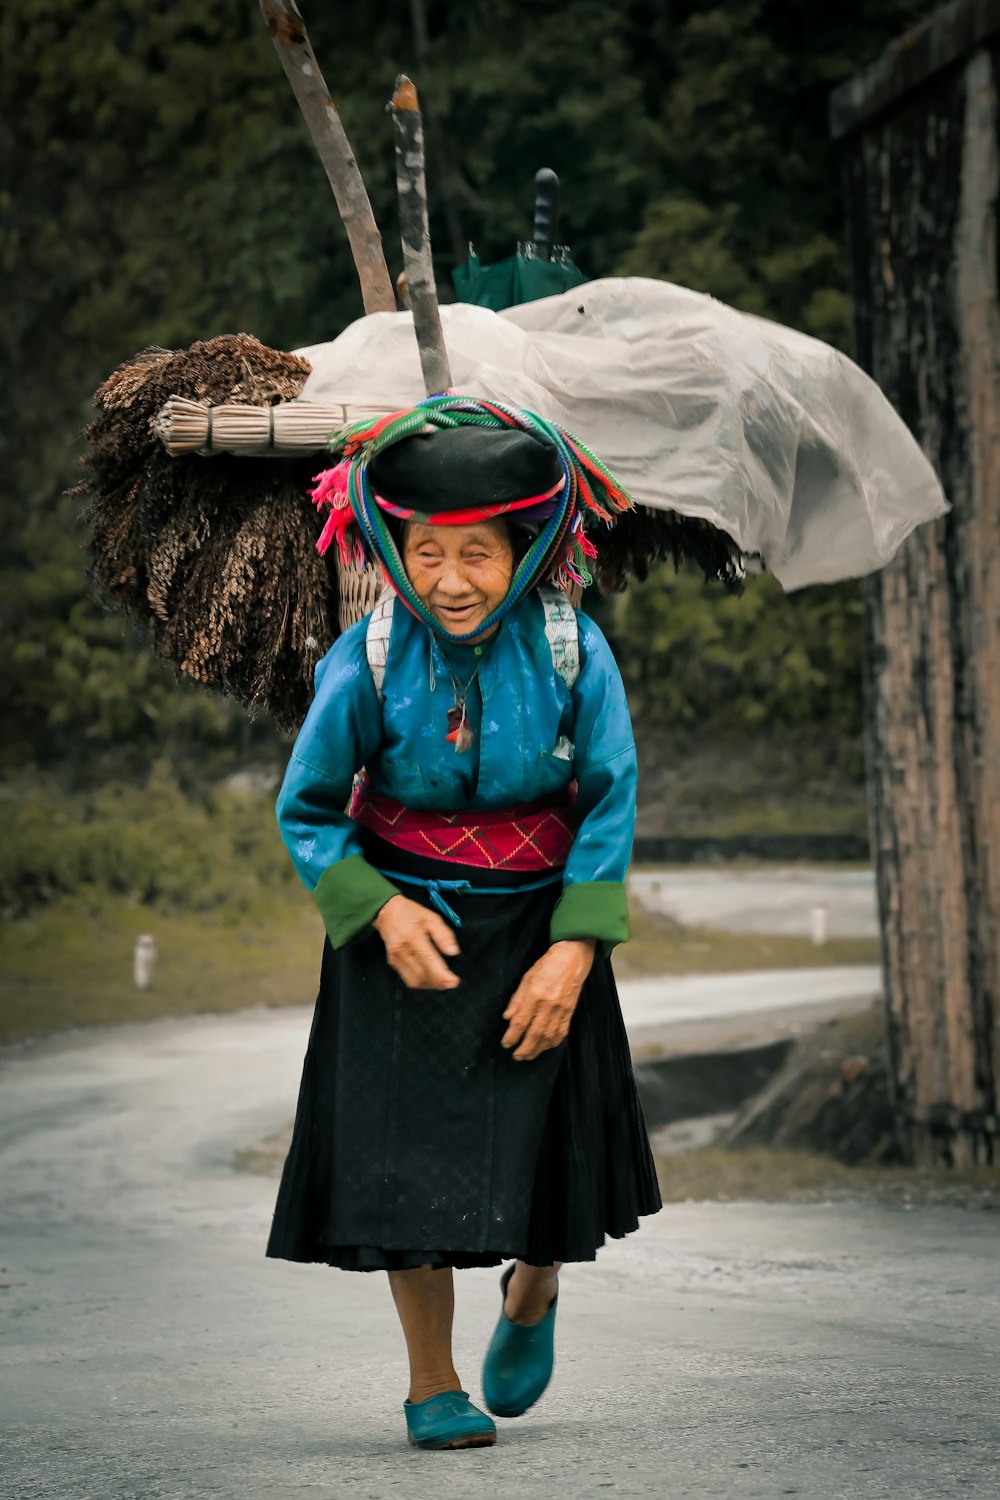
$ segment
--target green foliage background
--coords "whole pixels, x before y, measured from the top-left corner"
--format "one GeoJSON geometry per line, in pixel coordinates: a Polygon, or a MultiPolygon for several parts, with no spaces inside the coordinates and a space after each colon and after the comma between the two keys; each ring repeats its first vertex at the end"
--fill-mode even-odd
{"type": "Polygon", "coordinates": [[[182,791],[167,764],[155,762],[143,787],[113,781],[53,802],[50,783],[20,777],[15,788],[0,789],[0,812],[6,832],[0,843],[0,915],[20,918],[71,894],[100,901],[106,895],[165,915],[208,911],[229,921],[266,919],[274,901],[302,890],[262,798],[215,786],[196,793],[182,791]]]}
{"type": "MultiPolygon", "coordinates": [[[[87,589],[82,531],[63,487],[72,482],[91,391],[118,363],[149,343],[173,346],[240,329],[286,349],[332,337],[361,312],[356,280],[331,196],[253,0],[174,0],[166,7],[135,0],[38,0],[0,14],[0,52],[4,90],[2,264],[7,295],[0,360],[9,406],[0,436],[0,711],[6,769],[33,762],[81,782],[120,772],[139,775],[159,755],[192,780],[283,749],[275,731],[175,680],[117,619],[105,617],[87,589]]],[[[329,7],[302,4],[310,34],[365,174],[393,272],[399,269],[393,202],[391,129],[383,108],[399,70],[416,77],[428,117],[432,220],[442,295],[471,238],[487,262],[529,235],[533,172],[549,164],[563,179],[563,229],[579,265],[593,277],[621,272],[667,277],[848,347],[849,313],[838,165],[826,131],[827,93],[930,7],[907,0],[848,0],[831,10],[800,0],[727,0],[717,4],[524,0],[387,0],[377,8],[351,0],[329,7]]],[[[856,746],[859,719],[860,607],[855,585],[784,597],[770,579],[752,581],[740,603],[707,593],[695,578],[662,573],[604,611],[633,693],[639,729],[715,736],[826,731],[856,746]]]]}

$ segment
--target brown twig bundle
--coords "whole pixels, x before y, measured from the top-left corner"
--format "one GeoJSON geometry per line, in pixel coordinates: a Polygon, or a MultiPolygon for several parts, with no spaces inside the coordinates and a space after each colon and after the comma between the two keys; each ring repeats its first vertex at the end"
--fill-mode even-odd
{"type": "Polygon", "coordinates": [[[82,460],[86,478],[76,491],[89,496],[85,514],[91,528],[92,576],[109,602],[152,630],[155,650],[181,674],[235,698],[252,713],[266,707],[284,729],[296,728],[311,699],[314,665],[337,635],[337,588],[333,564],[315,551],[319,524],[307,495],[312,476],[322,464],[315,454],[307,458],[169,457],[155,432],[155,418],[168,397],[177,394],[205,404],[271,405],[295,399],[311,370],[308,362],[240,333],[194,344],[188,351],[147,350],[115,372],[94,394],[99,415],[86,432],[91,445],[82,460]]]}

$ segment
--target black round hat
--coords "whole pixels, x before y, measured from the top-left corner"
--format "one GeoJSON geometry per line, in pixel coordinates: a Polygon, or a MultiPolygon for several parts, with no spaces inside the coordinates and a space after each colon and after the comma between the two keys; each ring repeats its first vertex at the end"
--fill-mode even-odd
{"type": "Polygon", "coordinates": [[[367,472],[372,492],[398,508],[426,514],[510,505],[545,496],[556,490],[564,476],[562,460],[554,443],[529,431],[466,425],[452,428],[431,428],[387,446],[370,461],[367,472]]]}

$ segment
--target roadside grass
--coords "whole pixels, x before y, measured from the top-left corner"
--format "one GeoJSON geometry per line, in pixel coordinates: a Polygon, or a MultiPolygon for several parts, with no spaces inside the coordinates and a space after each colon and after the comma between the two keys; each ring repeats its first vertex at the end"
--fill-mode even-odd
{"type": "Polygon", "coordinates": [[[868,815],[859,746],[836,736],[824,742],[814,737],[744,735],[731,737],[672,733],[641,723],[639,738],[639,833],[725,838],[759,833],[808,835],[839,833],[868,838],[868,815]]]}
{"type": "MultiPolygon", "coordinates": [[[[26,775],[0,789],[0,809],[6,837],[0,841],[0,1042],[72,1027],[266,1005],[311,1002],[316,993],[322,945],[322,927],[309,896],[300,885],[274,828],[272,795],[216,787],[196,797],[183,792],[166,766],[152,767],[146,786],[109,784],[84,792],[68,792],[52,779],[26,775]],[[134,989],[131,956],[138,935],[152,932],[159,952],[151,988],[134,989]]],[[[874,962],[878,946],[871,940],[836,939],[819,949],[802,939],[684,927],[633,902],[633,941],[617,950],[615,967],[621,978],[874,962]]]]}
{"type": "Polygon", "coordinates": [[[619,979],[697,973],[726,973],[773,969],[794,969],[851,965],[867,965],[879,962],[878,938],[834,938],[821,945],[814,945],[809,938],[748,932],[733,933],[714,928],[683,925],[662,914],[651,913],[640,902],[633,900],[630,907],[631,941],[616,950],[613,963],[619,979]]]}
{"type": "Polygon", "coordinates": [[[707,863],[633,860],[629,870],[634,873],[673,874],[694,871],[725,874],[733,872],[750,873],[761,871],[770,873],[794,871],[803,869],[810,873],[821,869],[823,873],[841,873],[872,872],[872,863],[869,859],[846,860],[823,860],[821,865],[807,855],[778,859],[735,855],[707,863]]]}
{"type": "Polygon", "coordinates": [[[0,1042],[79,1026],[145,1020],[163,1016],[229,1011],[251,1007],[311,1003],[316,994],[323,940],[320,917],[305,892],[275,895],[256,911],[228,917],[217,912],[156,912],[128,899],[70,897],[0,927],[0,1042]],[[152,985],[144,991],[133,987],[132,955],[137,936],[148,931],[156,938],[157,958],[152,985]]]}
{"type": "Polygon", "coordinates": [[[814,836],[818,834],[848,834],[864,840],[868,837],[868,810],[863,801],[858,804],[827,803],[819,805],[812,798],[798,802],[781,802],[764,800],[756,804],[739,803],[728,810],[725,806],[699,809],[693,836],[705,838],[728,838],[757,834],[814,836]]]}
{"type": "Polygon", "coordinates": [[[932,1206],[1000,1210],[1000,1173],[989,1167],[955,1170],[948,1168],[918,1168],[899,1165],[849,1166],[821,1153],[787,1148],[706,1146],[687,1153],[655,1154],[661,1192],[665,1203],[753,1200],[771,1202],[818,1203],[859,1200],[902,1208],[932,1206]]]}
{"type": "MultiPolygon", "coordinates": [[[[0,926],[0,1044],[78,1026],[96,1026],[267,1005],[302,1005],[315,999],[322,945],[322,925],[305,891],[269,892],[242,912],[160,912],[128,898],[99,894],[71,895],[0,926]],[[152,933],[158,954],[150,990],[136,990],[132,982],[132,951],[139,933],[152,933]]],[[[877,962],[877,943],[868,939],[836,939],[816,949],[807,940],[685,927],[635,905],[631,942],[615,951],[615,972],[622,981],[649,975],[728,974],[755,969],[793,969],[877,962]]]]}
{"type": "MultiPolygon", "coordinates": [[[[249,908],[239,912],[156,911],[136,901],[97,893],[67,897],[0,926],[0,1042],[77,1026],[143,1020],[157,1017],[311,1002],[316,994],[323,939],[322,925],[305,890],[263,892],[249,908]],[[157,943],[157,960],[152,987],[137,991],[132,981],[132,953],[137,936],[149,931],[157,943]]],[[[807,939],[729,933],[709,928],[687,928],[634,904],[632,941],[616,950],[614,962],[618,978],[868,963],[877,961],[877,942],[865,939],[838,939],[816,949],[807,939]]]]}

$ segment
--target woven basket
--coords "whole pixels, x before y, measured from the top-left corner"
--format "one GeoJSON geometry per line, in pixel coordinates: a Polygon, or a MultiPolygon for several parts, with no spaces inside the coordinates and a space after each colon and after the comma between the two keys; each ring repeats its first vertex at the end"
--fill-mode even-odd
{"type": "Polygon", "coordinates": [[[352,566],[345,566],[339,556],[336,561],[339,602],[339,626],[342,633],[373,610],[386,584],[380,568],[370,565],[361,571],[352,566]]]}

